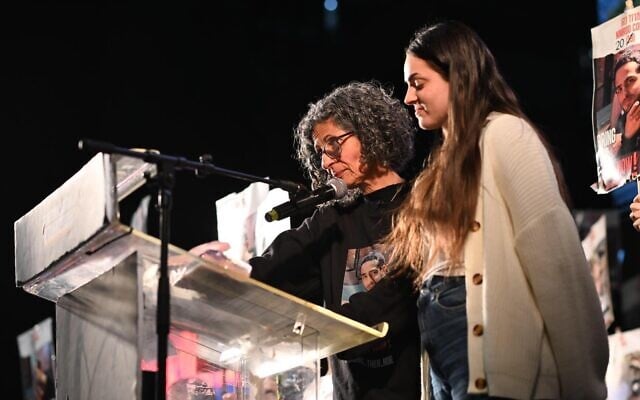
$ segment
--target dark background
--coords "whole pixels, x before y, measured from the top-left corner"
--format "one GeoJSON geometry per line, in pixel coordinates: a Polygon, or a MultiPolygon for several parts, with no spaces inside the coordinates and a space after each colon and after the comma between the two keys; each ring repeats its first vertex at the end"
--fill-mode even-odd
{"type": "MultiPolygon", "coordinates": [[[[334,87],[352,80],[375,79],[393,89],[396,97],[404,97],[402,67],[405,46],[414,30],[434,18],[458,18],[476,29],[493,51],[504,75],[517,92],[527,113],[547,135],[562,163],[576,209],[615,209],[621,220],[612,235],[626,256],[621,264],[612,266],[615,287],[638,272],[639,236],[631,228],[626,204],[612,201],[611,195],[596,195],[589,187],[596,179],[591,123],[592,78],[590,29],[598,24],[595,1],[477,1],[343,0],[335,13],[324,12],[322,0],[238,1],[109,3],[71,1],[29,2],[1,12],[2,40],[3,147],[5,272],[1,287],[5,308],[1,339],[9,372],[0,391],[18,399],[20,390],[16,336],[53,313],[55,305],[30,295],[15,286],[13,247],[13,222],[29,211],[86,163],[94,154],[77,150],[78,139],[87,138],[106,141],[122,147],[144,147],[195,160],[204,153],[212,154],[214,165],[252,174],[305,182],[292,155],[292,131],[309,104],[334,87]]],[[[216,238],[214,201],[230,192],[242,190],[248,183],[214,175],[201,180],[186,172],[178,174],[173,219],[172,243],[185,248],[216,238]]],[[[425,132],[421,132],[419,155],[413,165],[419,165],[426,150],[425,132]]],[[[632,328],[636,322],[620,313],[618,323],[624,329],[632,328]]],[[[615,261],[621,253],[612,252],[615,261]]]]}

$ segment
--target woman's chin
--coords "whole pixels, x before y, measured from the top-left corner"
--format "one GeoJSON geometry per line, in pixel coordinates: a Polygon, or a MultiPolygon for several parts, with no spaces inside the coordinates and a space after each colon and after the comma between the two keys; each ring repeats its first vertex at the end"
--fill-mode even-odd
{"type": "Polygon", "coordinates": [[[420,120],[418,122],[419,127],[424,130],[434,130],[440,127],[436,125],[436,124],[430,121],[426,121],[420,120]]]}

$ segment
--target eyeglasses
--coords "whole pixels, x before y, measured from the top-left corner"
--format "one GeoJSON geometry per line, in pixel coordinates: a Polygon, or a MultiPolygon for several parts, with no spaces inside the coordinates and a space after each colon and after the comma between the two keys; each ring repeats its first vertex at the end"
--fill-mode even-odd
{"type": "Polygon", "coordinates": [[[316,150],[319,157],[321,158],[322,154],[326,154],[329,158],[336,159],[340,157],[341,151],[341,147],[344,142],[351,136],[356,132],[350,131],[345,133],[338,136],[332,136],[328,138],[321,148],[316,150]]]}

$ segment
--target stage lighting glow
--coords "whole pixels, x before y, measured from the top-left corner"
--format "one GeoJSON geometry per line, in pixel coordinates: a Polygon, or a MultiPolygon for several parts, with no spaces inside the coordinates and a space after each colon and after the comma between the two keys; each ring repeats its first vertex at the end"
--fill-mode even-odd
{"type": "Polygon", "coordinates": [[[334,11],[337,9],[338,5],[338,4],[337,0],[325,0],[324,2],[324,6],[325,10],[330,11],[334,11]]]}

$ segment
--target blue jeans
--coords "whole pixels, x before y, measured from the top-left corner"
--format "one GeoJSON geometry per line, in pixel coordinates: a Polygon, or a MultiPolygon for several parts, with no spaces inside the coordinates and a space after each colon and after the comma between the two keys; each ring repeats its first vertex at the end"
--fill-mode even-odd
{"type": "Polygon", "coordinates": [[[433,399],[438,400],[489,399],[487,395],[467,395],[467,389],[469,377],[468,368],[467,326],[466,305],[466,291],[464,277],[453,277],[433,276],[425,281],[420,291],[418,299],[418,320],[423,348],[427,351],[429,357],[430,373],[430,389],[433,399]]]}

